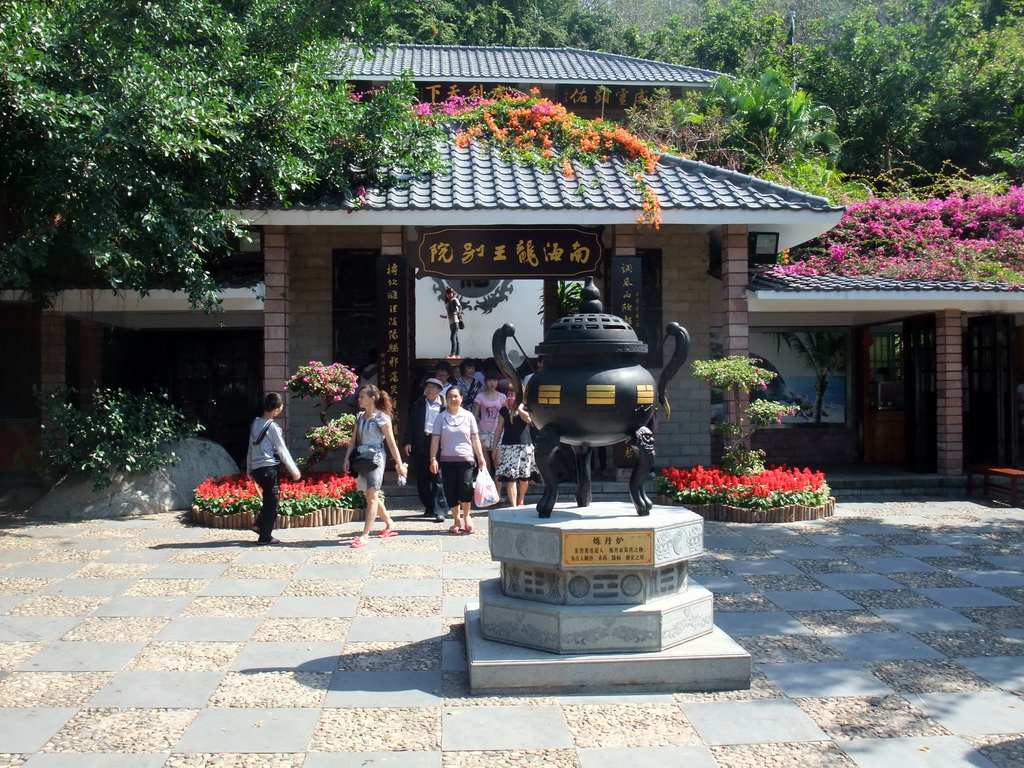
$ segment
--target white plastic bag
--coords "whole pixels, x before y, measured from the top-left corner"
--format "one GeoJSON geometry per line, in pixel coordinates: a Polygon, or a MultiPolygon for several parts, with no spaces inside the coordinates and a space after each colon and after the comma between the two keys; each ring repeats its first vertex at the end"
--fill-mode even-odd
{"type": "Polygon", "coordinates": [[[486,507],[496,504],[500,499],[496,486],[487,469],[480,469],[474,482],[474,500],[477,507],[486,507]]]}

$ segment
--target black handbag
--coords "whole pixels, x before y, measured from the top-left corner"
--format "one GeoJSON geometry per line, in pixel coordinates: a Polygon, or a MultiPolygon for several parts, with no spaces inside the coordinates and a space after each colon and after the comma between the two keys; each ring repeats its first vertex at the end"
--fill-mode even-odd
{"type": "Polygon", "coordinates": [[[377,468],[378,462],[379,452],[373,449],[364,449],[360,451],[354,451],[349,460],[349,469],[357,474],[370,472],[377,468]]]}

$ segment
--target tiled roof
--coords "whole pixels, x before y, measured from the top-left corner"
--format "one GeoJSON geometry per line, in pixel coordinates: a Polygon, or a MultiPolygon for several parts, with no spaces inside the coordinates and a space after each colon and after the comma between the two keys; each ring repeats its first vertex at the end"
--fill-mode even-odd
{"type": "Polygon", "coordinates": [[[388,79],[397,77],[407,70],[413,73],[414,79],[440,79],[448,81],[478,81],[539,83],[544,82],[703,86],[714,82],[722,73],[695,68],[606,53],[569,48],[532,48],[481,46],[398,45],[393,49],[378,49],[367,59],[358,48],[350,48],[341,52],[335,74],[353,79],[388,79]]]}
{"type": "MultiPolygon", "coordinates": [[[[622,159],[615,157],[591,167],[574,166],[576,177],[566,178],[560,168],[547,170],[502,159],[497,153],[474,141],[463,149],[447,142],[441,149],[450,163],[450,172],[411,182],[408,188],[368,194],[363,210],[444,211],[461,211],[494,209],[567,211],[578,210],[640,210],[642,202],[622,159]]],[[[647,176],[647,183],[659,195],[663,213],[678,210],[711,211],[797,211],[828,212],[841,211],[825,199],[748,176],[687,159],[664,155],[659,162],[658,174],[647,176]]]]}
{"type": "Polygon", "coordinates": [[[761,292],[775,292],[795,294],[816,292],[933,292],[937,291],[956,292],[985,292],[989,293],[1024,292],[1024,285],[984,282],[900,279],[865,276],[840,276],[830,275],[814,276],[780,275],[767,273],[757,276],[748,286],[750,290],[761,292]]]}

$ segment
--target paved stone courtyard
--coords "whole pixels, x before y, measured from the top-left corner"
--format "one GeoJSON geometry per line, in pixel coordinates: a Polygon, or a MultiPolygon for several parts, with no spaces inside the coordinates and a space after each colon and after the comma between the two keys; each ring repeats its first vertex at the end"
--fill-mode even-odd
{"type": "Polygon", "coordinates": [[[754,667],[751,690],[715,693],[563,697],[470,697],[463,648],[462,607],[477,594],[478,581],[498,573],[488,557],[485,515],[472,536],[448,536],[444,526],[398,515],[401,535],[356,552],[336,542],[361,526],[281,531],[278,547],[253,547],[251,534],[191,527],[172,514],[133,520],[27,524],[13,516],[0,518],[0,768],[140,768],[213,766],[445,768],[507,766],[566,767],[889,766],[1024,766],[1024,511],[963,501],[841,504],[834,519],[790,525],[706,524],[707,555],[694,563],[694,578],[716,594],[716,623],[751,653],[754,667]]]}

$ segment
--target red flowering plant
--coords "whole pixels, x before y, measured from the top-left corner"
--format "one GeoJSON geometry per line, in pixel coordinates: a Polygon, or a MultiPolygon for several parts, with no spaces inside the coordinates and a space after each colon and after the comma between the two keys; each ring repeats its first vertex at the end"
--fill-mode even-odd
{"type": "Polygon", "coordinates": [[[351,369],[339,363],[327,364],[311,360],[308,365],[300,366],[283,387],[297,398],[310,398],[319,401],[321,426],[307,429],[306,437],[310,444],[310,456],[297,460],[306,466],[312,466],[323,460],[332,452],[344,449],[351,440],[355,424],[355,416],[351,414],[342,414],[333,419],[328,419],[328,411],[335,403],[342,402],[356,391],[358,384],[358,375],[351,369]]]}
{"type": "MultiPolygon", "coordinates": [[[[278,514],[285,516],[298,516],[328,508],[362,509],[367,505],[363,492],[355,490],[355,477],[331,472],[313,472],[296,482],[285,477],[281,478],[281,497],[278,514]]],[[[243,512],[258,513],[262,505],[262,498],[255,483],[243,474],[236,474],[228,476],[209,478],[196,489],[193,504],[199,510],[218,516],[225,516],[243,512]]]]}
{"type": "Polygon", "coordinates": [[[762,510],[791,505],[820,506],[829,502],[830,490],[823,474],[806,469],[791,469],[784,466],[771,468],[749,475],[735,475],[715,467],[705,468],[698,465],[692,469],[682,470],[672,468],[666,469],[655,479],[655,486],[659,493],[676,502],[686,505],[722,504],[736,507],[762,510]]]}
{"type": "Polygon", "coordinates": [[[642,210],[636,221],[658,228],[661,220],[660,198],[647,182],[647,176],[657,173],[658,148],[621,127],[598,119],[584,119],[570,112],[562,105],[540,97],[536,88],[528,94],[506,89],[498,89],[485,98],[452,97],[442,103],[421,103],[414,106],[414,114],[432,125],[448,124],[456,126],[455,144],[463,148],[474,140],[494,148],[506,158],[548,169],[560,169],[564,177],[571,179],[576,175],[574,165],[591,166],[617,153],[624,157],[627,169],[639,194],[642,210]]]}

